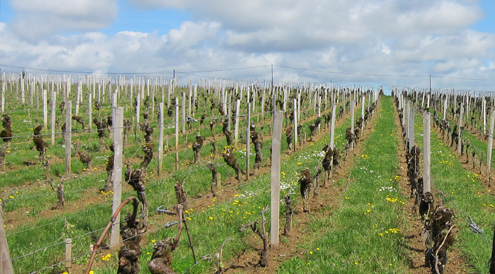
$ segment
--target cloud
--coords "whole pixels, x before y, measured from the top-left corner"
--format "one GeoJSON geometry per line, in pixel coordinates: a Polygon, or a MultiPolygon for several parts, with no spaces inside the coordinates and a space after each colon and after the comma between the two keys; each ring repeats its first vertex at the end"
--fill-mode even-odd
{"type": "MultiPolygon", "coordinates": [[[[271,64],[274,64],[274,81],[297,82],[364,82],[424,86],[429,85],[429,75],[469,78],[494,78],[495,34],[479,32],[470,29],[471,25],[483,17],[477,1],[462,0],[442,1],[413,0],[409,1],[389,0],[332,1],[298,0],[251,1],[203,0],[168,1],[162,0],[130,0],[137,8],[150,9],[175,8],[190,14],[190,21],[185,21],[177,28],[166,31],[159,30],[149,33],[124,30],[113,35],[104,35],[98,29],[109,24],[115,18],[118,8],[115,1],[80,0],[43,2],[35,0],[30,7],[27,0],[12,0],[13,8],[18,11],[17,20],[30,19],[49,14],[51,18],[34,29],[17,30],[23,25],[16,21],[11,25],[0,24],[0,48],[2,63],[29,67],[104,72],[160,72],[163,76],[175,69],[181,79],[206,77],[228,79],[271,80],[271,64]],[[247,67],[251,69],[229,70],[247,67]],[[419,75],[425,77],[404,77],[419,75]]],[[[457,82],[436,77],[435,85],[451,85],[457,82]]]]}
{"type": "Polygon", "coordinates": [[[10,27],[20,36],[31,41],[37,41],[53,34],[66,33],[76,31],[94,31],[109,26],[117,16],[118,8],[116,0],[11,0],[12,9],[17,12],[10,27]]]}
{"type": "Polygon", "coordinates": [[[259,52],[276,51],[296,51],[310,48],[317,49],[325,48],[329,43],[342,44],[351,44],[374,38],[385,39],[430,34],[438,35],[451,34],[465,29],[470,25],[482,18],[483,14],[479,7],[469,2],[417,0],[411,1],[381,1],[377,0],[345,1],[285,0],[265,1],[261,0],[243,1],[218,0],[214,1],[190,0],[181,1],[153,0],[132,0],[133,4],[139,7],[146,7],[177,8],[189,11],[195,20],[202,21],[214,21],[219,23],[227,35],[227,45],[240,50],[251,50],[259,52]]]}
{"type": "Polygon", "coordinates": [[[417,40],[415,45],[411,48],[399,50],[396,56],[398,60],[407,61],[417,60],[418,61],[436,61],[457,59],[470,58],[476,58],[480,59],[494,57],[490,52],[495,48],[495,34],[480,33],[471,30],[467,30],[457,35],[454,35],[435,37],[430,36],[423,40],[417,40]]]}

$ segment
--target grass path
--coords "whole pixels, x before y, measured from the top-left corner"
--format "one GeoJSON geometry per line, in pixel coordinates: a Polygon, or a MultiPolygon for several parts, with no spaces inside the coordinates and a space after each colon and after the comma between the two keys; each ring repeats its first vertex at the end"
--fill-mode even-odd
{"type": "Polygon", "coordinates": [[[301,257],[294,257],[288,262],[283,264],[279,271],[281,273],[406,273],[408,268],[405,251],[402,247],[404,239],[399,228],[404,218],[404,199],[398,190],[397,171],[398,167],[397,150],[398,140],[395,133],[393,102],[391,97],[381,97],[382,109],[378,115],[378,120],[374,131],[365,142],[365,147],[351,172],[350,180],[340,180],[336,186],[345,185],[347,189],[339,199],[339,204],[334,213],[324,218],[313,221],[312,225],[318,232],[319,236],[308,238],[307,243],[303,245],[308,252],[301,257]]]}
{"type": "MultiPolygon", "coordinates": [[[[436,204],[442,202],[448,207],[454,210],[456,217],[455,223],[457,227],[456,243],[454,244],[454,248],[458,248],[465,257],[470,269],[466,271],[478,273],[488,273],[488,264],[491,254],[491,246],[493,231],[493,224],[495,221],[495,198],[492,191],[484,186],[483,182],[480,178],[479,174],[470,170],[466,170],[463,164],[465,158],[459,159],[457,154],[452,152],[449,146],[443,143],[440,133],[432,130],[431,137],[431,179],[432,185],[436,190],[435,196],[436,204]],[[485,232],[481,234],[473,233],[469,227],[469,216],[485,232]]],[[[415,123],[415,136],[416,142],[421,148],[423,145],[423,140],[422,135],[423,131],[422,116],[416,114],[415,123]]]]}

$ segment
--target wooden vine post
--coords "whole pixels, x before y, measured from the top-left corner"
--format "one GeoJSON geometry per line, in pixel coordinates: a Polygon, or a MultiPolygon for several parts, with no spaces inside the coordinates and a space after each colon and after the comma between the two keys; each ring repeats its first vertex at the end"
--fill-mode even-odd
{"type": "Polygon", "coordinates": [[[171,79],[167,89],[167,110],[170,106],[170,102],[171,94],[173,87],[173,79],[171,79]]]}
{"type": "Polygon", "coordinates": [[[12,263],[10,256],[7,239],[6,238],[2,213],[3,211],[2,205],[0,202],[0,273],[9,274],[14,274],[12,263]]]}
{"type": "Polygon", "coordinates": [[[137,133],[138,129],[137,125],[139,124],[140,110],[140,95],[138,91],[136,94],[136,98],[135,115],[135,120],[136,122],[134,127],[135,139],[136,141],[137,139],[137,133]]]}
{"type": "Polygon", "coordinates": [[[71,123],[72,119],[71,115],[72,109],[72,103],[69,99],[69,101],[66,101],[66,121],[65,142],[65,174],[70,174],[71,170],[71,129],[71,123]]]}
{"type": "Polygon", "coordinates": [[[483,115],[483,134],[486,134],[486,100],[484,96],[483,97],[482,109],[483,115]]]}
{"type": "MultiPolygon", "coordinates": [[[[406,145],[408,144],[409,140],[409,125],[408,120],[409,122],[409,115],[410,103],[407,99],[406,104],[406,106],[403,111],[403,118],[404,122],[405,136],[407,142],[406,145]]],[[[409,147],[406,147],[406,149],[409,153],[409,147]]]]}
{"type": "MultiPolygon", "coordinates": [[[[408,151],[412,151],[411,150],[414,145],[414,141],[415,137],[414,132],[414,109],[413,107],[409,107],[408,132],[409,136],[408,141],[409,139],[409,144],[408,151]]],[[[408,101],[408,107],[410,103],[408,101]]]]}
{"type": "Polygon", "coordinates": [[[178,155],[179,134],[179,105],[178,98],[175,98],[175,151],[175,157],[176,171],[177,171],[179,166],[178,161],[179,160],[178,155]]]}
{"type": "Polygon", "coordinates": [[[1,99],[0,108],[0,112],[3,113],[4,113],[5,109],[5,93],[6,87],[5,72],[4,75],[2,83],[1,99]]]}
{"type": "MultiPolygon", "coordinates": [[[[112,131],[114,132],[113,136],[114,150],[114,159],[113,182],[113,193],[112,212],[116,213],[117,209],[121,203],[122,185],[122,169],[123,147],[123,120],[124,114],[123,107],[114,107],[113,112],[112,110],[113,116],[112,131]]],[[[119,243],[120,231],[120,213],[117,214],[116,220],[112,226],[111,233],[110,246],[114,246],[119,243]]]]}
{"type": "Polygon", "coordinates": [[[43,109],[43,127],[46,128],[48,123],[48,114],[47,97],[47,90],[43,89],[42,91],[43,109]]]}
{"type": "Polygon", "coordinates": [[[355,100],[351,99],[350,104],[351,120],[351,132],[354,133],[354,118],[355,120],[354,110],[355,106],[354,105],[354,101],[355,100]]]}
{"type": "Polygon", "coordinates": [[[264,120],[264,111],[265,97],[266,89],[264,88],[262,93],[261,108],[261,120],[264,120]]]}
{"type": "Polygon", "coordinates": [[[163,152],[163,147],[164,127],[164,103],[162,102],[160,103],[159,104],[159,115],[160,113],[159,120],[159,133],[158,152],[158,175],[161,175],[162,173],[163,152]]]}
{"type": "Polygon", "coordinates": [[[72,239],[68,238],[67,238],[65,242],[65,267],[66,271],[70,273],[70,269],[72,266],[72,239]]]}
{"type": "Polygon", "coordinates": [[[293,112],[294,130],[294,136],[293,140],[294,144],[293,143],[294,151],[296,150],[298,137],[297,132],[297,120],[298,122],[297,115],[297,103],[296,99],[293,99],[293,112]]]}
{"type": "Polygon", "coordinates": [[[25,91],[24,78],[21,74],[20,82],[21,92],[21,104],[24,105],[25,103],[25,91]]]}
{"type": "Polygon", "coordinates": [[[272,249],[277,249],[279,242],[279,219],[280,197],[280,175],[281,159],[280,155],[281,151],[281,137],[282,129],[283,111],[277,111],[274,118],[272,144],[271,171],[271,222],[270,243],[272,249]]]}
{"type": "Polygon", "coordinates": [[[249,166],[250,144],[250,103],[248,100],[247,105],[247,118],[246,137],[247,135],[246,142],[246,180],[249,180],[249,170],[250,164],[249,166]]]}
{"type": "Polygon", "coordinates": [[[181,133],[185,134],[185,129],[186,129],[185,125],[186,123],[186,119],[185,98],[185,92],[182,92],[182,104],[181,108],[182,116],[182,129],[181,133]]]}
{"type": "MultiPolygon", "coordinates": [[[[445,96],[445,100],[443,102],[443,119],[447,119],[447,103],[449,100],[449,96],[447,93],[445,96]]],[[[485,102],[484,100],[483,102],[485,102]]]]}
{"type": "Polygon", "coordinates": [[[301,93],[300,91],[297,95],[297,114],[298,120],[301,120],[301,93]]]}
{"type": "Polygon", "coordinates": [[[78,81],[78,85],[76,93],[75,104],[75,112],[74,110],[75,115],[78,115],[79,113],[80,102],[81,90],[81,83],[82,82],[78,81]]]}
{"type": "Polygon", "coordinates": [[[192,114],[191,108],[192,106],[192,84],[191,79],[189,79],[188,88],[189,92],[188,101],[188,115],[191,116],[192,114]]]}
{"type": "Polygon", "coordinates": [[[495,109],[491,109],[490,114],[490,124],[488,138],[487,158],[487,171],[486,169],[489,185],[491,185],[491,165],[492,157],[493,139],[493,135],[495,123],[495,109]]]}
{"type": "Polygon", "coordinates": [[[431,174],[430,170],[431,166],[431,155],[430,136],[431,132],[430,127],[430,112],[425,111],[423,119],[423,193],[431,192],[431,174]]]}
{"type": "Polygon", "coordinates": [[[88,122],[89,120],[88,127],[89,137],[91,137],[92,121],[92,95],[90,92],[88,95],[88,122]]]}
{"type": "Polygon", "coordinates": [[[225,94],[226,94],[226,98],[228,98],[227,114],[228,116],[228,131],[231,131],[231,127],[232,111],[232,100],[233,94],[226,91],[225,94]]]}
{"type": "MultiPolygon", "coordinates": [[[[239,118],[240,104],[240,100],[236,100],[236,109],[235,126],[235,143],[235,147],[239,146],[238,145],[238,141],[239,125],[239,118]]],[[[249,138],[248,139],[249,141],[249,138]]]]}
{"type": "Polygon", "coordinates": [[[53,147],[55,144],[55,131],[56,123],[55,125],[56,109],[56,92],[54,91],[52,91],[51,100],[51,142],[53,147]]]}
{"type": "Polygon", "coordinates": [[[361,111],[361,117],[364,121],[365,107],[365,98],[364,94],[361,94],[361,99],[362,103],[361,101],[362,106],[361,111]]]}
{"type": "Polygon", "coordinates": [[[460,114],[459,118],[458,135],[458,144],[457,151],[459,155],[461,154],[462,144],[462,121],[464,109],[464,105],[461,101],[460,114]]]}
{"type": "Polygon", "coordinates": [[[332,115],[331,122],[330,139],[330,148],[334,149],[334,142],[335,130],[336,112],[336,106],[335,102],[332,102],[332,115]]]}

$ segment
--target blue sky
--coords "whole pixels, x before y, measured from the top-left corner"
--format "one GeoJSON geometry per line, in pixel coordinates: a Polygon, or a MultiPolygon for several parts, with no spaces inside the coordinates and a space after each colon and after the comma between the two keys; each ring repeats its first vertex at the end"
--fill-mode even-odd
{"type": "Polygon", "coordinates": [[[110,27],[102,30],[102,32],[108,35],[113,35],[121,31],[127,31],[146,32],[148,33],[157,31],[159,35],[167,34],[171,28],[179,28],[182,22],[190,20],[188,13],[175,8],[145,9],[141,9],[131,5],[128,1],[119,1],[119,10],[118,17],[110,27]]]}
{"type": "Polygon", "coordinates": [[[484,14],[484,18],[474,24],[473,24],[472,28],[475,30],[482,32],[489,32],[494,33],[495,31],[495,1],[491,0],[484,0],[479,2],[484,14]]]}
{"type": "Polygon", "coordinates": [[[432,1],[428,0],[402,1],[398,0],[319,1],[309,0],[238,1],[222,0],[209,1],[196,0],[0,0],[0,63],[2,70],[13,70],[17,67],[26,67],[40,73],[44,70],[76,71],[106,73],[118,72],[141,73],[177,70],[180,79],[198,81],[202,77],[238,80],[268,80],[271,76],[271,65],[274,64],[274,79],[280,82],[349,83],[391,86],[428,87],[430,74],[436,87],[484,90],[494,90],[495,84],[495,56],[495,1],[459,0],[432,1]],[[483,79],[491,81],[461,80],[463,79],[483,79]]]}

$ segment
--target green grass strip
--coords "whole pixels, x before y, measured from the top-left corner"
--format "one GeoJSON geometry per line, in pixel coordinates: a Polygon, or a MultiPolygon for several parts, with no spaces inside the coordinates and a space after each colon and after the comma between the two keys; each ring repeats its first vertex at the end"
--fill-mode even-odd
{"type": "MultiPolygon", "coordinates": [[[[458,248],[467,258],[467,262],[473,269],[468,270],[477,273],[489,273],[489,266],[488,262],[491,255],[491,246],[493,231],[493,224],[495,221],[495,200],[493,194],[482,186],[478,174],[463,168],[464,157],[463,155],[461,163],[457,157],[443,142],[440,137],[432,130],[431,139],[431,171],[432,189],[436,189],[435,193],[437,205],[441,199],[445,205],[454,210],[456,217],[455,223],[457,227],[456,242],[454,246],[458,248]],[[479,234],[473,233],[469,227],[469,215],[477,225],[484,230],[484,234],[479,234]]],[[[416,115],[415,120],[415,142],[421,149],[423,146],[423,139],[422,137],[423,129],[422,115],[416,115]]],[[[463,134],[467,134],[466,130],[463,134]]]]}
{"type": "MultiPolygon", "coordinates": [[[[404,218],[404,199],[398,190],[397,169],[398,169],[396,127],[394,123],[394,113],[392,97],[382,97],[381,101],[383,108],[378,115],[378,120],[372,134],[365,142],[365,147],[361,155],[356,155],[356,163],[352,171],[351,181],[346,192],[340,198],[340,204],[334,213],[324,218],[314,220],[311,225],[313,229],[312,235],[319,235],[307,239],[307,243],[302,246],[306,251],[302,258],[294,257],[280,267],[279,273],[406,273],[408,266],[403,246],[404,238],[398,228],[404,218]]],[[[340,184],[346,184],[345,180],[341,180],[340,184]]]]}

